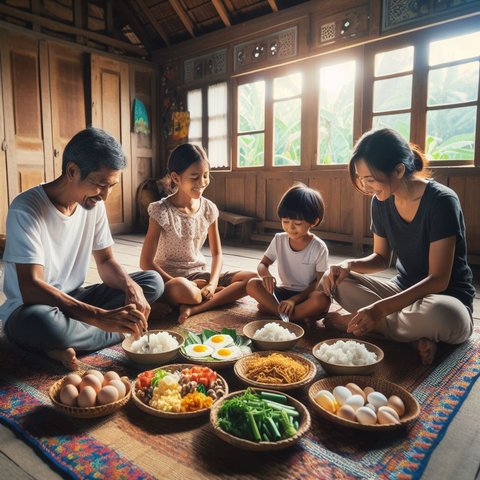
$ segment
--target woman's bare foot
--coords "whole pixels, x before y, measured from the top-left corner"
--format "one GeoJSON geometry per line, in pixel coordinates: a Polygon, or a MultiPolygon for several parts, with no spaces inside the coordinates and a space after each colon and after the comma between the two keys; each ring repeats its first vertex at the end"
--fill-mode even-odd
{"type": "Polygon", "coordinates": [[[72,370],[76,370],[78,367],[78,362],[74,348],[68,348],[64,350],[54,350],[46,352],[47,356],[53,359],[62,363],[67,369],[72,370]]]}
{"type": "Polygon", "coordinates": [[[182,324],[191,316],[192,312],[192,307],[189,305],[180,305],[179,307],[179,311],[178,324],[182,324]]]}
{"type": "Polygon", "coordinates": [[[348,325],[350,321],[354,316],[354,314],[342,314],[337,312],[328,312],[323,319],[323,323],[326,328],[330,328],[346,332],[348,325]]]}
{"type": "Polygon", "coordinates": [[[416,346],[420,356],[423,365],[431,365],[434,361],[437,350],[437,343],[426,338],[422,338],[418,341],[416,346]]]}

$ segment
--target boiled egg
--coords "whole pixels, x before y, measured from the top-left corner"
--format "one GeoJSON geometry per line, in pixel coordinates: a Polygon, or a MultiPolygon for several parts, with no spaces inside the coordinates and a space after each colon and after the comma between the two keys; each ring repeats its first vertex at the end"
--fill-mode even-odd
{"type": "Polygon", "coordinates": [[[95,406],[96,400],[96,396],[97,394],[93,387],[89,386],[85,386],[81,392],[79,394],[77,398],[78,406],[81,407],[91,407],[95,406]]]}
{"type": "Polygon", "coordinates": [[[186,354],[190,357],[195,358],[200,358],[209,356],[213,353],[214,349],[212,347],[202,344],[192,344],[185,347],[186,354]]]}
{"type": "Polygon", "coordinates": [[[97,397],[99,405],[104,405],[115,402],[119,397],[119,393],[115,386],[111,385],[107,385],[100,390],[97,397]]]}
{"type": "Polygon", "coordinates": [[[234,359],[240,356],[240,351],[235,347],[224,347],[216,350],[211,354],[212,357],[219,360],[229,360],[234,359]]]}
{"type": "Polygon", "coordinates": [[[62,387],[62,388],[60,392],[60,399],[61,403],[62,403],[69,406],[76,406],[77,404],[77,398],[79,394],[78,390],[76,386],[72,384],[67,384],[62,387]]]}
{"type": "Polygon", "coordinates": [[[204,342],[206,346],[207,345],[210,346],[216,350],[230,345],[234,343],[233,339],[230,335],[224,334],[216,334],[212,336],[209,339],[204,342]]]}

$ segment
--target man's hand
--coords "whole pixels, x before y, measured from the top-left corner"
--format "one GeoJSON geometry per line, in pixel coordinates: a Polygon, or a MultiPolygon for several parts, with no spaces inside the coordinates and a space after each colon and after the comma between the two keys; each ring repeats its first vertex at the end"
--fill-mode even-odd
{"type": "Polygon", "coordinates": [[[145,323],[144,328],[147,329],[147,320],[150,314],[151,308],[148,302],[145,297],[142,288],[133,281],[129,283],[125,292],[125,305],[134,304],[137,310],[142,313],[142,314],[145,319],[145,323]]]}
{"type": "Polygon", "coordinates": [[[134,303],[111,310],[101,310],[94,325],[105,331],[110,332],[129,333],[133,335],[137,338],[142,335],[147,326],[147,321],[145,315],[137,309],[134,303]]]}

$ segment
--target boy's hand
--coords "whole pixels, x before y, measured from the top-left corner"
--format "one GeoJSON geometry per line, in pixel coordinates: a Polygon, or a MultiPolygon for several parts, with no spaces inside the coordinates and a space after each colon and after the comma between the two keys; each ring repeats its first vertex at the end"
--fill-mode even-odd
{"type": "Polygon", "coordinates": [[[290,299],[288,299],[280,302],[278,309],[279,313],[285,314],[289,317],[291,317],[292,316],[296,305],[294,301],[290,299]]]}
{"type": "Polygon", "coordinates": [[[268,293],[272,294],[273,293],[276,282],[276,281],[275,277],[271,276],[266,276],[262,278],[264,288],[266,289],[268,293]]]}

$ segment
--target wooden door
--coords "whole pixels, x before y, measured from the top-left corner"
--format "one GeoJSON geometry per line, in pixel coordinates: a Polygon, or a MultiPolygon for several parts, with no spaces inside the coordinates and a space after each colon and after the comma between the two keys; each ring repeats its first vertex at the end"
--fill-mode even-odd
{"type": "Polygon", "coordinates": [[[4,107],[4,119],[5,127],[8,188],[10,203],[17,194],[52,177],[53,177],[53,156],[50,127],[43,129],[43,125],[50,126],[50,96],[48,82],[48,68],[40,68],[41,65],[48,66],[48,55],[46,43],[41,41],[4,31],[0,31],[0,48],[2,63],[2,83],[4,107]]]}
{"type": "Polygon", "coordinates": [[[9,204],[8,199],[8,186],[7,181],[6,158],[6,151],[5,153],[6,143],[4,126],[3,105],[2,85],[1,68],[1,55],[0,57],[0,235],[4,235],[6,232],[6,218],[9,204]]]}
{"type": "Polygon", "coordinates": [[[88,59],[86,54],[78,50],[57,45],[49,44],[49,61],[52,120],[53,153],[54,157],[53,173],[55,178],[61,174],[62,160],[63,151],[69,140],[78,132],[86,128],[87,124],[85,97],[86,86],[85,77],[86,62],[88,59]]]}
{"type": "Polygon", "coordinates": [[[99,55],[92,54],[91,59],[92,95],[92,125],[103,129],[112,135],[122,144],[123,150],[127,157],[127,167],[122,173],[120,183],[112,191],[106,203],[107,212],[111,229],[113,233],[127,232],[131,230],[133,206],[132,193],[132,166],[130,160],[130,131],[129,70],[128,65],[99,55]]]}

